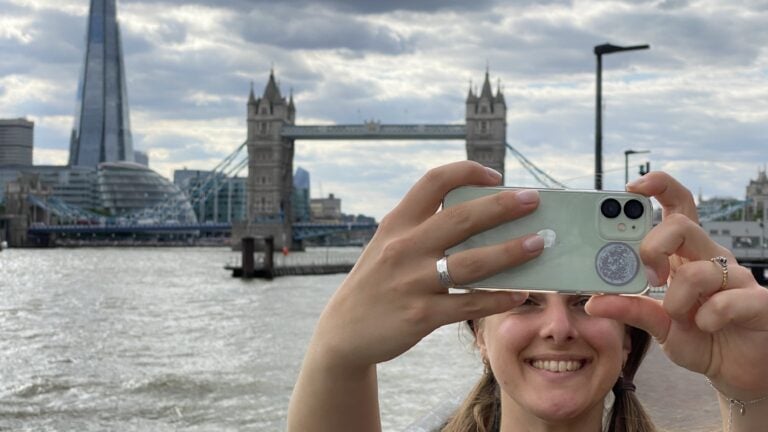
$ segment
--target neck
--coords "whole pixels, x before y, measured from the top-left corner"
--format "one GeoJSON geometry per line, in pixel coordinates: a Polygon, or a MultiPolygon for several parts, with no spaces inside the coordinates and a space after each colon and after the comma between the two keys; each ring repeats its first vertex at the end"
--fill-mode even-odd
{"type": "Polygon", "coordinates": [[[538,416],[534,413],[523,409],[514,402],[502,397],[502,412],[500,430],[502,432],[602,432],[602,417],[604,408],[602,403],[597,404],[578,415],[566,418],[549,418],[542,416],[538,416]]]}

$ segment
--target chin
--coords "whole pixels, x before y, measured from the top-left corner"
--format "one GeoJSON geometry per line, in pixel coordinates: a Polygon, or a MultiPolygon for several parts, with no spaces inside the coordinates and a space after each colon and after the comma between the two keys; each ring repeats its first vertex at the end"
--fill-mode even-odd
{"type": "Polygon", "coordinates": [[[569,398],[567,395],[554,395],[538,400],[536,404],[529,407],[529,410],[538,417],[548,422],[557,423],[565,421],[571,421],[576,418],[588,415],[594,405],[591,406],[587,401],[575,399],[572,394],[569,398]]]}

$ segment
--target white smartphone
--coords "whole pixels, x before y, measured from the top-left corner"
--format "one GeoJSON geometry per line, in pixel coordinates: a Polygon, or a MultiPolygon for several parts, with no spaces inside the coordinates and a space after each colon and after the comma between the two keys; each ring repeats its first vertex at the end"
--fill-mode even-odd
{"type": "MultiPolygon", "coordinates": [[[[540,194],[540,205],[533,213],[477,234],[446,251],[447,255],[474,248],[500,243],[535,232],[545,238],[545,248],[540,256],[526,263],[508,269],[490,277],[461,287],[475,289],[499,289],[587,294],[641,294],[647,290],[648,284],[638,252],[640,243],[652,226],[652,204],[646,196],[620,191],[596,191],[553,189],[537,189],[540,194]]],[[[505,190],[518,188],[464,186],[451,191],[444,197],[443,204],[445,208],[505,190]]]]}

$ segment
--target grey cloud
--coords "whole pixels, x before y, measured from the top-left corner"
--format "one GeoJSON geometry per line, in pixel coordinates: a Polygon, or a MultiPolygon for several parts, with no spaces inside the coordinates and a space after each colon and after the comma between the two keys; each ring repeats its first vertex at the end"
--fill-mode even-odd
{"type": "Polygon", "coordinates": [[[658,8],[664,10],[674,10],[684,8],[689,5],[689,0],[661,0],[657,5],[658,8]]]}
{"type": "Polygon", "coordinates": [[[627,43],[651,43],[654,61],[678,69],[682,63],[727,66],[741,66],[751,64],[760,54],[761,44],[744,43],[743,38],[746,33],[754,40],[766,40],[768,33],[764,25],[764,18],[757,17],[749,19],[721,16],[716,17],[702,15],[694,11],[688,14],[676,13],[636,13],[625,15],[608,14],[601,17],[592,25],[597,28],[605,28],[607,34],[613,34],[626,39],[633,38],[627,43]]]}
{"type": "MultiPolygon", "coordinates": [[[[476,10],[489,8],[494,4],[494,0],[477,0],[470,2],[463,0],[398,0],[376,1],[341,0],[282,0],[280,3],[297,12],[305,8],[318,6],[328,9],[364,14],[374,14],[398,11],[446,11],[450,10],[461,11],[476,10]]],[[[156,3],[171,4],[199,4],[243,11],[256,11],[275,5],[275,0],[220,0],[213,2],[202,0],[163,0],[156,3]]],[[[124,3],[146,3],[146,0],[124,0],[124,3]]],[[[525,3],[538,3],[542,0],[526,0],[525,3]]],[[[549,0],[545,3],[563,2],[558,0],[549,0]]]]}
{"type": "Polygon", "coordinates": [[[128,92],[132,107],[166,118],[204,119],[209,117],[244,116],[251,80],[257,95],[262,93],[268,77],[271,63],[268,59],[272,58],[277,71],[276,75],[282,91],[286,95],[293,89],[297,92],[313,91],[323,78],[303,64],[302,60],[285,53],[270,54],[269,50],[231,54],[217,50],[196,51],[183,55],[164,55],[159,51],[126,59],[126,69],[129,80],[128,92]],[[220,101],[211,101],[202,106],[196,105],[188,99],[194,93],[202,93],[218,97],[220,101]]]}
{"type": "Polygon", "coordinates": [[[274,45],[286,49],[345,49],[354,51],[377,52],[387,54],[399,54],[410,50],[409,41],[394,30],[381,25],[371,24],[352,16],[320,10],[290,12],[291,19],[283,21],[275,17],[286,15],[285,6],[281,5],[278,9],[252,11],[246,19],[239,19],[232,25],[240,27],[243,38],[253,43],[274,45]]]}
{"type": "Polygon", "coordinates": [[[471,11],[485,9],[495,3],[491,0],[477,0],[473,1],[457,0],[399,0],[377,1],[339,0],[325,0],[320,3],[322,3],[338,9],[348,11],[360,13],[380,13],[391,12],[400,10],[405,11],[427,11],[432,12],[445,10],[466,11],[471,11]]]}
{"type": "MultiPolygon", "coordinates": [[[[492,69],[512,76],[538,80],[547,77],[594,73],[595,61],[592,51],[593,46],[607,42],[620,45],[651,44],[650,52],[610,55],[603,60],[606,69],[620,69],[636,64],[663,70],[679,70],[687,65],[700,66],[733,67],[753,65],[768,42],[768,27],[764,26],[765,16],[757,15],[746,18],[705,16],[696,11],[687,13],[649,12],[644,9],[642,13],[633,11],[603,14],[587,23],[553,21],[542,15],[514,21],[514,27],[508,28],[484,24],[482,32],[474,32],[474,26],[466,25],[457,31],[461,34],[473,34],[478,41],[474,44],[467,44],[467,52],[461,53],[461,40],[451,50],[459,54],[455,61],[469,67],[476,63],[479,55],[489,60],[492,69]],[[746,44],[743,37],[748,34],[751,41],[746,44]]],[[[417,37],[420,49],[442,50],[441,40],[433,36],[422,34],[417,37]]],[[[491,22],[491,13],[482,17],[483,22],[491,22]]]]}
{"type": "MultiPolygon", "coordinates": [[[[61,64],[71,62],[73,58],[82,59],[82,46],[86,35],[82,18],[55,11],[42,11],[32,16],[32,21],[28,28],[31,38],[30,42],[23,44],[14,39],[0,38],[0,48],[4,56],[16,54],[28,64],[33,64],[39,62],[61,64]]],[[[28,16],[28,11],[19,11],[15,13],[9,13],[8,16],[16,16],[20,18],[28,16]]],[[[3,64],[7,64],[4,58],[3,64]]]]}

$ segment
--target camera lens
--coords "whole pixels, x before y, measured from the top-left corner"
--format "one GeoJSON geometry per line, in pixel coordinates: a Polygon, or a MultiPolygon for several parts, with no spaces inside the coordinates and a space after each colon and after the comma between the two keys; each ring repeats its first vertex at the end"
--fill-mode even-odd
{"type": "Polygon", "coordinates": [[[621,212],[621,204],[617,200],[612,198],[609,198],[602,202],[601,207],[601,212],[605,217],[610,218],[616,218],[621,212]]]}
{"type": "Polygon", "coordinates": [[[631,199],[625,203],[624,207],[624,211],[627,217],[631,219],[637,219],[641,217],[644,212],[644,208],[641,202],[635,199],[631,199]]]}

